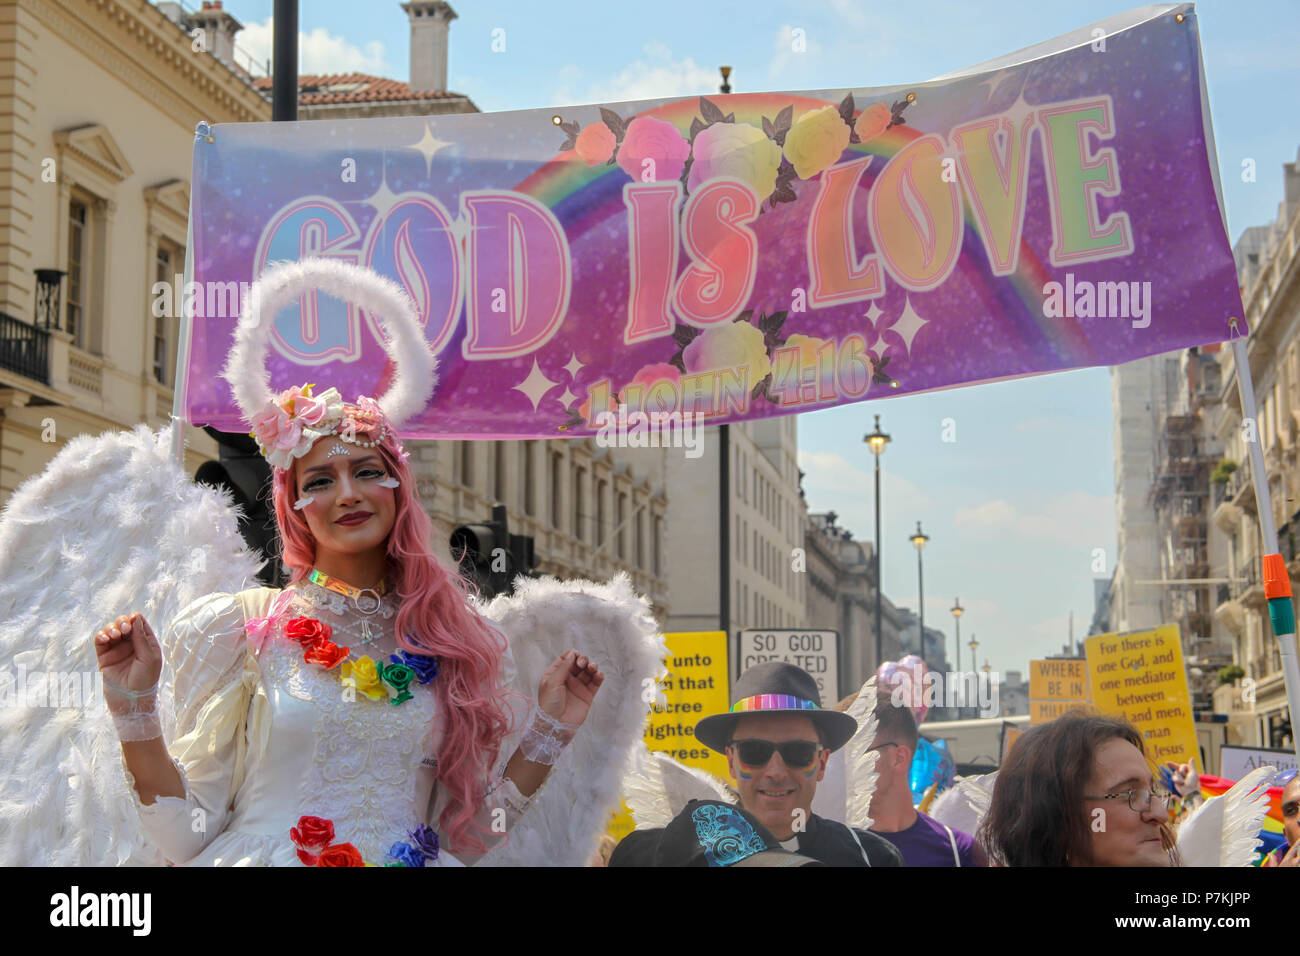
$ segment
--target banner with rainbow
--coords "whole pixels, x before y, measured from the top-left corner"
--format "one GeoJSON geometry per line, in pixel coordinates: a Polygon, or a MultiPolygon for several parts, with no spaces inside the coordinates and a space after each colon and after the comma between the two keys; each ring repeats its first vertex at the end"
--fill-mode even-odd
{"type": "MultiPolygon", "coordinates": [[[[195,143],[188,281],[155,289],[188,317],[181,401],[188,421],[244,430],[220,374],[248,284],[273,262],[320,255],[362,263],[399,282],[412,297],[440,360],[441,383],[429,407],[404,430],[412,437],[517,438],[597,435],[619,422],[630,445],[658,444],[654,430],[757,419],[878,398],[1129,360],[1245,334],[1235,268],[1219,205],[1196,19],[1191,5],[1168,5],[1113,19],[988,70],[898,87],[722,95],[486,114],[204,126],[195,143]]],[[[309,296],[277,316],[268,366],[275,389],[309,380],[333,384],[347,397],[381,391],[389,373],[374,316],[323,296],[309,296]]]]}

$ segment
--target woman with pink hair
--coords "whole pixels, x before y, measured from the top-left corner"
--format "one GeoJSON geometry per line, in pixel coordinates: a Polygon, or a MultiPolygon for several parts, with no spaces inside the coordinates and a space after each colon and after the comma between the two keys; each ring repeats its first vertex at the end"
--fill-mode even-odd
{"type": "Polygon", "coordinates": [[[175,739],[164,743],[155,706],[163,660],[160,644],[142,614],[121,615],[93,637],[107,702],[123,745],[124,767],[146,832],[171,862],[193,865],[447,865],[484,854],[505,838],[586,716],[604,678],[597,665],[573,649],[555,659],[543,675],[532,706],[507,690],[513,675],[508,640],[468,602],[467,584],[429,552],[432,524],[422,508],[394,425],[424,407],[433,388],[435,364],[408,301],[395,285],[356,267],[309,260],[266,273],[254,287],[225,374],[273,469],[273,500],[289,585],[205,596],[173,620],[167,649],[174,676],[175,739]],[[309,286],[346,297],[401,322],[386,322],[387,349],[402,364],[386,396],[345,403],[333,387],[315,395],[311,385],[270,393],[262,320],[309,286]],[[517,746],[504,753],[503,739],[522,730],[517,746]]]}

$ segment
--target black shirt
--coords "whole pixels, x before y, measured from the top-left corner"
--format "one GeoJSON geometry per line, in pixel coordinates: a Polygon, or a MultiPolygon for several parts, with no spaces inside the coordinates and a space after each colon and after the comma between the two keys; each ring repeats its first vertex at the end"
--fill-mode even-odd
{"type": "Polygon", "coordinates": [[[905,865],[901,852],[889,841],[865,829],[851,828],[842,823],[810,814],[806,830],[798,835],[798,852],[828,866],[887,867],[900,867],[905,865]],[[868,862],[863,860],[863,850],[867,855],[868,862]]]}
{"type": "MultiPolygon", "coordinates": [[[[900,851],[882,837],[863,829],[851,830],[841,823],[810,814],[805,831],[798,834],[798,852],[828,866],[885,867],[900,867],[905,865],[900,851]],[[868,860],[862,859],[864,850],[868,860]]],[[[665,828],[649,828],[635,831],[623,839],[614,850],[609,861],[609,867],[655,866],[663,865],[659,856],[660,842],[665,828]]]]}

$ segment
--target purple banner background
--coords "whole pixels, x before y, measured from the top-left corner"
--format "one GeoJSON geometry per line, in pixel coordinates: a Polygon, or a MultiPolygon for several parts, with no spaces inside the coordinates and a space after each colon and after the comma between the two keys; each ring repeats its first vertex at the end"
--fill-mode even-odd
{"type": "MultiPolygon", "coordinates": [[[[1104,53],[1086,45],[999,71],[905,87],[722,96],[515,112],[376,120],[219,125],[195,147],[192,266],[197,292],[183,405],[189,420],[236,432],[248,429],[218,373],[230,348],[237,312],[226,284],[251,282],[270,262],[318,253],[363,262],[406,285],[439,351],[440,383],[427,410],[401,430],[410,437],[560,437],[595,433],[585,416],[608,407],[600,382],[632,406],[666,411],[683,406],[683,376],[695,385],[744,382],[747,410],[707,416],[709,424],[787,414],[851,402],[1086,366],[1109,365],[1245,333],[1234,264],[1218,207],[1202,124],[1200,59],[1195,20],[1163,15],[1107,38],[1104,53]],[[909,291],[885,268],[883,293],[868,301],[799,310],[811,285],[807,232],[826,165],[873,157],[849,203],[855,258],[875,252],[867,197],[894,157],[924,135],[940,137],[953,158],[952,128],[995,115],[1018,123],[1027,111],[1095,97],[1111,98],[1113,137],[1087,136],[1087,153],[1112,150],[1122,189],[1091,200],[1096,222],[1127,215],[1134,249],[1122,257],[1051,266],[1053,222],[1041,119],[1028,139],[1027,191],[1017,269],[1006,276],[993,275],[964,181],[959,259],[945,280],[929,291],[909,291]],[[672,333],[627,344],[630,241],[624,186],[645,178],[626,138],[633,118],[652,117],[675,127],[701,169],[707,160],[699,132],[727,122],[757,130],[784,155],[775,184],[749,228],[757,241],[756,282],[742,309],[703,329],[678,318],[672,333]],[[462,202],[471,190],[512,190],[547,208],[563,231],[573,280],[563,321],[548,341],[526,355],[467,361],[467,296],[475,295],[462,202]],[[1150,282],[1149,324],[1138,329],[1128,318],[1044,315],[1049,282],[1078,290],[1085,283],[1150,282]],[[854,129],[869,134],[801,178],[792,167],[788,123],[829,105],[854,129]],[[441,225],[421,197],[436,199],[455,222],[441,225]],[[903,121],[879,132],[873,124],[883,111],[903,121]],[[795,366],[776,353],[803,344],[795,366]],[[619,153],[605,163],[603,148],[615,140],[619,153]]],[[[278,315],[270,368],[276,390],[309,381],[339,388],[346,399],[383,391],[385,355],[367,321],[322,297],[313,327],[293,308],[278,315]]],[[[660,184],[681,180],[689,197],[705,185],[672,164],[675,145],[661,149],[660,184]]],[[[738,262],[733,242],[696,250],[698,255],[738,262]]],[[[479,315],[484,331],[513,317],[490,309],[484,295],[479,315]]],[[[681,240],[673,273],[679,276],[693,264],[681,240]]],[[[878,227],[902,235],[899,221],[878,227]]],[[[513,286],[506,307],[519,306],[513,286]]]]}

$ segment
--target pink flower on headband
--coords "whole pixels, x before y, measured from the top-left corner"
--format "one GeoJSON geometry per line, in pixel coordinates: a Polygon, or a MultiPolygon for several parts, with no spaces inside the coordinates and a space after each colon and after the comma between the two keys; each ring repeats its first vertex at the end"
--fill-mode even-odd
{"type": "Polygon", "coordinates": [[[307,396],[303,396],[295,399],[295,418],[307,425],[316,426],[326,417],[328,409],[325,401],[307,396]]]}
{"type": "Polygon", "coordinates": [[[268,403],[266,407],[253,418],[251,435],[256,438],[263,454],[272,466],[282,470],[290,467],[293,460],[307,454],[315,441],[332,430],[343,419],[343,401],[337,390],[331,387],[317,396],[312,396],[313,385],[295,386],[282,392],[268,403]]]}
{"type": "Polygon", "coordinates": [[[253,434],[264,449],[271,450],[288,450],[294,448],[301,439],[302,426],[277,405],[271,404],[254,418],[252,422],[253,434]]]}

